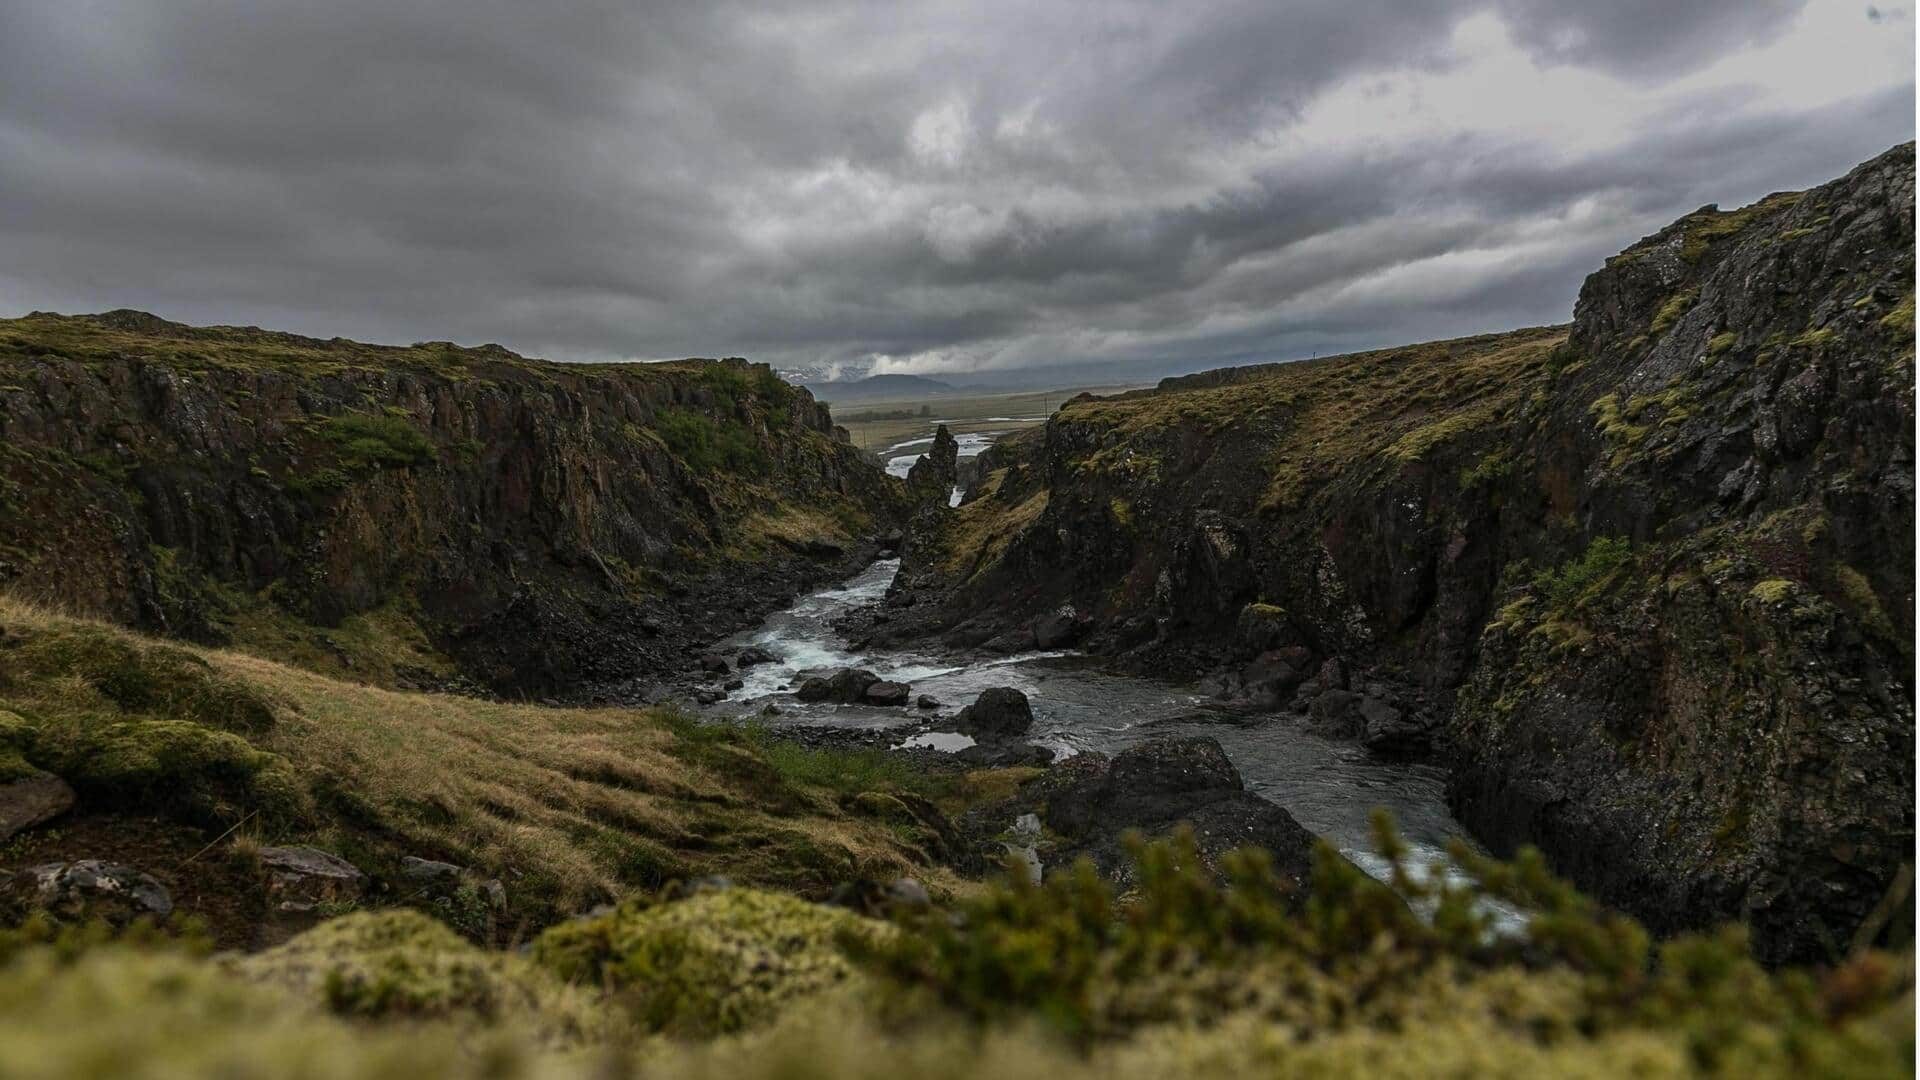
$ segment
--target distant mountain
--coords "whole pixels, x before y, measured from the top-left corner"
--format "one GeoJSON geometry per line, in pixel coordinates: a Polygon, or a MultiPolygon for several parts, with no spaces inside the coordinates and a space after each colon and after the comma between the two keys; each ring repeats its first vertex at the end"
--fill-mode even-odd
{"type": "Polygon", "coordinates": [[[832,403],[885,400],[906,400],[957,393],[956,388],[947,383],[919,376],[899,374],[885,374],[843,382],[821,381],[802,384],[818,399],[832,403]]]}

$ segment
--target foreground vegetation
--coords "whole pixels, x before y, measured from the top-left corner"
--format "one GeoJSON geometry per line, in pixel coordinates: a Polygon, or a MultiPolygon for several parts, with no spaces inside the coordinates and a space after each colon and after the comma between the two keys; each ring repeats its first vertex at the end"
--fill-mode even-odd
{"type": "MultiPolygon", "coordinates": [[[[1863,951],[1831,971],[1767,973],[1748,958],[1738,929],[1651,945],[1636,923],[1598,910],[1526,857],[1512,866],[1463,857],[1464,884],[1435,887],[1401,869],[1397,882],[1424,916],[1326,850],[1310,897],[1288,896],[1257,853],[1237,855],[1224,886],[1201,872],[1189,837],[1137,848],[1139,888],[1120,897],[1087,868],[1034,887],[1017,881],[992,887],[950,912],[905,908],[891,924],[778,894],[734,887],[664,902],[642,899],[545,933],[525,953],[483,950],[412,911],[350,914],[260,955],[209,955],[178,939],[121,940],[31,925],[0,947],[0,1037],[15,1076],[160,1075],[285,1076],[1026,1077],[1301,1075],[1306,1076],[1908,1076],[1913,1056],[1912,957],[1863,951]],[[1501,934],[1485,911],[1491,896],[1520,904],[1534,914],[1524,934],[1501,934]]],[[[1380,848],[1397,858],[1400,843],[1382,823],[1380,848]]]]}
{"type": "MultiPolygon", "coordinates": [[[[406,855],[452,862],[505,882],[510,908],[502,934],[676,880],[717,874],[817,897],[845,881],[916,875],[938,891],[956,883],[936,862],[938,816],[928,799],[964,798],[965,776],[935,780],[909,773],[882,755],[810,750],[776,742],[749,728],[703,726],[672,710],[562,709],[374,688],[238,652],[174,645],[9,599],[0,602],[0,781],[44,769],[74,786],[82,814],[137,816],[164,840],[173,832],[246,845],[308,843],[342,855],[378,879],[406,855]]],[[[16,839],[0,862],[93,857],[64,841],[30,833],[16,839]]],[[[189,881],[205,866],[165,869],[189,881]]]]}
{"type": "Polygon", "coordinates": [[[1391,891],[1323,848],[1308,896],[1294,895],[1257,851],[1229,858],[1224,883],[1202,870],[1189,836],[1135,847],[1138,887],[1120,896],[1087,865],[1030,886],[1023,877],[985,887],[956,876],[949,812],[1004,792],[1020,775],[925,775],[882,755],[805,750],[749,728],[705,726],[672,711],[567,710],[379,690],[239,653],[175,646],[13,601],[0,601],[0,749],[8,778],[52,770],[79,790],[76,813],[0,847],[0,869],[89,856],[110,836],[183,901],[162,928],[54,921],[13,897],[0,936],[0,1036],[8,1075],[878,1077],[1232,1076],[1252,1070],[1293,1075],[1907,1075],[1912,1061],[1912,954],[1858,950],[1830,970],[1763,970],[1737,928],[1663,942],[1556,881],[1533,854],[1510,866],[1456,851],[1457,875],[1430,879],[1402,867],[1403,846],[1383,819],[1376,842],[1395,869],[1391,891]],[[486,917],[389,889],[320,909],[294,937],[249,932],[277,917],[255,898],[261,844],[306,843],[347,857],[383,883],[405,855],[455,861],[506,881],[509,910],[486,917]],[[930,901],[917,896],[845,889],[910,874],[927,884],[930,901]],[[1491,900],[1532,913],[1523,932],[1495,921],[1491,900]],[[859,909],[816,902],[851,894],[859,909]]]}

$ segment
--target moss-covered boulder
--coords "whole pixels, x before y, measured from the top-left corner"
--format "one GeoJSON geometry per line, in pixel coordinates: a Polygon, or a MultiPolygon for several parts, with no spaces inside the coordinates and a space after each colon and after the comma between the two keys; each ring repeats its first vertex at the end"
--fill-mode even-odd
{"type": "Polygon", "coordinates": [[[782,894],[729,887],[655,907],[632,901],[606,914],[552,928],[534,943],[533,956],[540,965],[568,980],[598,983],[623,995],[646,1028],[682,1034],[709,1034],[739,1030],[769,1018],[788,1003],[845,982],[854,972],[840,944],[848,938],[876,940],[893,932],[890,927],[843,909],[819,905],[782,894]]]}
{"type": "Polygon", "coordinates": [[[280,946],[238,962],[237,973],[313,998],[338,1015],[368,1018],[455,1018],[527,1028],[545,1038],[564,1042],[606,1036],[612,1024],[611,1014],[597,1008],[591,992],[568,985],[520,955],[479,948],[433,918],[411,909],[353,913],[325,922],[280,946]]]}

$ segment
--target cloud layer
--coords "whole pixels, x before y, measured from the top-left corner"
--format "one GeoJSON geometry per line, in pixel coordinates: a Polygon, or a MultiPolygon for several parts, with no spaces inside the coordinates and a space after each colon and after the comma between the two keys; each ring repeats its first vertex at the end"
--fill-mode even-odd
{"type": "Polygon", "coordinates": [[[1136,2],[537,4],[508,0],[195,0],[26,0],[0,8],[0,312],[141,307],[187,321],[241,322],[382,340],[492,341],[563,360],[743,354],[797,368],[1120,379],[1565,319],[1581,277],[1611,252],[1692,207],[1820,182],[1914,133],[1911,9],[1826,0],[1396,2],[1387,0],[1165,4],[1136,2]]]}

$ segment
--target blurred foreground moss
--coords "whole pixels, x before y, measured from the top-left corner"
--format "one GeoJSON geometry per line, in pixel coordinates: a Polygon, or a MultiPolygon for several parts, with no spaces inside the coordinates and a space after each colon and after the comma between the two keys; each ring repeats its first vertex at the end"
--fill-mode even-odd
{"type": "Polygon", "coordinates": [[[1123,897],[1085,869],[1031,887],[1015,877],[948,911],[928,909],[889,925],[780,894],[728,888],[657,903],[638,901],[551,930],[523,954],[477,948],[414,912],[347,915],[253,958],[211,956],[168,940],[64,934],[60,943],[17,933],[0,952],[0,1056],[8,1076],[441,1077],[884,1078],[888,1079],[1313,1076],[1907,1076],[1913,1074],[1913,957],[1866,951],[1827,971],[1768,972],[1750,960],[1738,929],[1653,943],[1635,923],[1597,908],[1527,857],[1507,865],[1457,851],[1454,875],[1416,874],[1383,821],[1379,845],[1396,870],[1389,890],[1325,850],[1310,895],[1290,895],[1256,852],[1236,855],[1224,884],[1201,872],[1189,838],[1136,846],[1140,887],[1123,897]],[[1494,900],[1530,913],[1524,929],[1495,917],[1494,900]]]}

